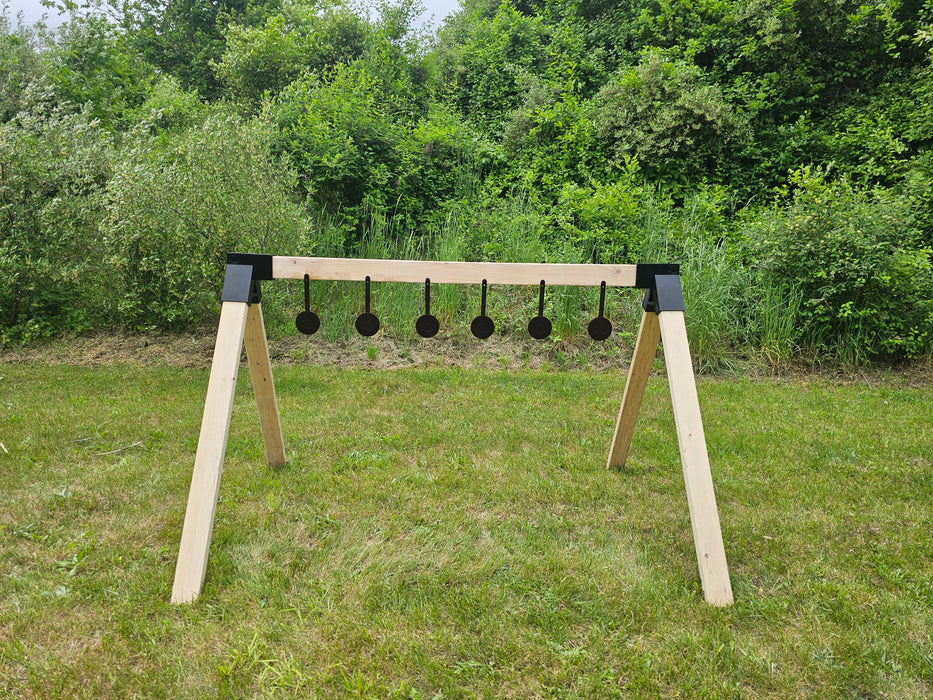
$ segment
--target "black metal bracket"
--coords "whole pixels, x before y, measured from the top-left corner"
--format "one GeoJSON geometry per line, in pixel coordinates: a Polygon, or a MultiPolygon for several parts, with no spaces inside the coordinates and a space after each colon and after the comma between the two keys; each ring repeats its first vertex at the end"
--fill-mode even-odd
{"type": "Polygon", "coordinates": [[[236,253],[228,253],[224,285],[221,299],[222,303],[228,301],[244,302],[248,304],[260,303],[261,296],[260,280],[272,280],[272,255],[236,253]]]}
{"type": "Polygon", "coordinates": [[[643,302],[643,308],[647,311],[658,313],[665,311],[685,311],[681,280],[679,273],[679,264],[637,264],[636,269],[636,287],[646,290],[643,302]]]}
{"type": "Polygon", "coordinates": [[[657,275],[680,275],[679,264],[673,263],[649,264],[640,263],[636,265],[636,272],[635,287],[641,289],[650,289],[654,287],[654,280],[657,275]]]}
{"type": "Polygon", "coordinates": [[[273,280],[273,255],[253,254],[232,252],[227,254],[227,265],[242,265],[251,266],[253,269],[252,280],[273,280]]]}

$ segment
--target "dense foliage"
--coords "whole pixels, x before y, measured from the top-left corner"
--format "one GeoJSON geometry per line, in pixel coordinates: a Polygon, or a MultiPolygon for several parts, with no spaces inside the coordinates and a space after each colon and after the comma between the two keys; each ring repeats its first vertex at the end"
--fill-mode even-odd
{"type": "Polygon", "coordinates": [[[622,262],[672,260],[683,265],[691,333],[703,361],[715,365],[742,351],[855,360],[933,355],[933,0],[761,0],[752,4],[705,0],[613,2],[593,0],[466,0],[433,37],[418,26],[418,0],[383,0],[372,12],[339,0],[110,0],[68,4],[70,20],[57,30],[23,24],[5,12],[0,21],[0,338],[7,342],[98,326],[174,328],[200,323],[214,316],[225,251],[233,248],[326,254],[451,255],[476,259],[622,262]]]}

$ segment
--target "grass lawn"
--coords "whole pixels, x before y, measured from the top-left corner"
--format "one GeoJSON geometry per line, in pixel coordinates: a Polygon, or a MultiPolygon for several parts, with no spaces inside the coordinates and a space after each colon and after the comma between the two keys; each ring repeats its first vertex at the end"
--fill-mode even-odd
{"type": "Polygon", "coordinates": [[[784,380],[700,379],[699,392],[736,603],[722,610],[703,603],[667,386],[661,375],[650,380],[628,466],[607,472],[605,462],[624,383],[622,372],[443,369],[374,370],[284,366],[275,371],[289,464],[280,470],[267,467],[247,370],[241,372],[204,591],[194,605],[172,606],[169,599],[208,374],[208,370],[120,365],[88,367],[33,363],[0,365],[0,697],[445,697],[699,697],[930,698],[933,694],[933,389],[900,383],[842,383],[810,378],[784,380]]]}

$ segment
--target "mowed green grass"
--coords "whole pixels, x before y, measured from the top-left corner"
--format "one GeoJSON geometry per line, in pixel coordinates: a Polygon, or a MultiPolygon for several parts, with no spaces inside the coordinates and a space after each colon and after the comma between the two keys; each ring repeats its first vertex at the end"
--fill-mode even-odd
{"type": "Polygon", "coordinates": [[[277,366],[276,381],[288,456],[286,468],[267,467],[247,371],[241,371],[204,590],[196,604],[174,607],[169,600],[208,372],[178,368],[0,365],[0,697],[276,697],[445,698],[758,697],[921,698],[933,696],[933,389],[806,380],[700,379],[699,390],[736,605],[720,610],[703,603],[667,386],[663,374],[651,378],[627,467],[609,472],[604,466],[624,383],[624,372],[499,372],[442,368],[376,371],[277,366]]]}

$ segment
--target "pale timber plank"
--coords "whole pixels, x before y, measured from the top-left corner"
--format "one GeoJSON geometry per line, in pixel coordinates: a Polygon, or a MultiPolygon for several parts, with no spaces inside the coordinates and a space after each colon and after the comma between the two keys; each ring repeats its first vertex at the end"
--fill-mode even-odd
{"type": "Polygon", "coordinates": [[[660,338],[660,327],[658,321],[658,315],[652,312],[645,312],[642,318],[631,363],[607,463],[608,469],[624,466],[633,436],[638,415],[660,338]]]}
{"type": "Polygon", "coordinates": [[[205,575],[214,518],[235,393],[235,388],[249,305],[244,302],[224,302],[222,306],[194,467],[179,551],[171,600],[175,603],[192,602],[200,593],[205,575]]]}
{"type": "Polygon", "coordinates": [[[246,321],[245,334],[245,343],[248,361],[262,432],[267,460],[271,466],[284,466],[286,461],[284,444],[271,367],[261,305],[255,302],[249,308],[246,321]]]}
{"type": "Polygon", "coordinates": [[[623,287],[635,287],[636,265],[513,263],[457,262],[447,261],[414,261],[295,257],[273,256],[273,279],[302,279],[306,273],[313,280],[331,280],[364,281],[368,275],[373,282],[423,282],[428,278],[434,283],[478,284],[485,278],[490,285],[538,285],[543,278],[548,285],[567,286],[599,286],[604,280],[608,286],[623,287]]]}
{"type": "Polygon", "coordinates": [[[733,604],[733,596],[721,531],[695,380],[689,349],[683,311],[663,311],[658,316],[679,446],[699,571],[706,601],[714,606],[724,606],[733,604]]]}

